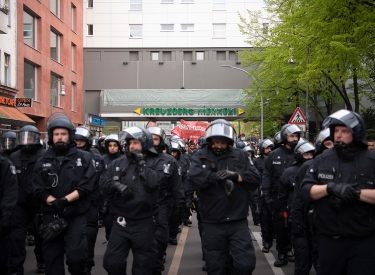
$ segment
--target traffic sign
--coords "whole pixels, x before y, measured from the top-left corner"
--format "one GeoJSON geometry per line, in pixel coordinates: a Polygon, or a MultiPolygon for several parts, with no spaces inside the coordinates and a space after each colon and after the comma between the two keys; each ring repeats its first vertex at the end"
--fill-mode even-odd
{"type": "Polygon", "coordinates": [[[301,107],[297,107],[294,112],[289,121],[288,124],[306,124],[306,118],[300,108],[301,107]]]}

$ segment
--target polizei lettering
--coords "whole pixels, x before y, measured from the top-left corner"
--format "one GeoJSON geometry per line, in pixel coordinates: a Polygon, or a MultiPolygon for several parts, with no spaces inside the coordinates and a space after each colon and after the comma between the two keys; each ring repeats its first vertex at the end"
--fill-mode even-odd
{"type": "Polygon", "coordinates": [[[318,174],[318,178],[325,179],[333,180],[334,176],[333,175],[329,175],[320,173],[318,174]]]}

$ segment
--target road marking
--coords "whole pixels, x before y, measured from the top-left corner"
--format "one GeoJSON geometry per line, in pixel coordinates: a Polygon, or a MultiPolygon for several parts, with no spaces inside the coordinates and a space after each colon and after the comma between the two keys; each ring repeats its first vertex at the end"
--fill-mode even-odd
{"type": "MultiPolygon", "coordinates": [[[[285,273],[281,270],[283,269],[274,266],[274,263],[276,260],[272,253],[263,253],[262,251],[263,254],[266,258],[269,264],[275,275],[285,275],[285,273]]],[[[260,232],[252,232],[253,235],[257,241],[258,244],[261,249],[263,247],[262,238],[260,232]]]]}
{"type": "Polygon", "coordinates": [[[180,237],[174,254],[168,273],[168,275],[177,275],[178,273],[181,260],[188,233],[189,229],[189,227],[187,226],[182,226],[180,237]]]}

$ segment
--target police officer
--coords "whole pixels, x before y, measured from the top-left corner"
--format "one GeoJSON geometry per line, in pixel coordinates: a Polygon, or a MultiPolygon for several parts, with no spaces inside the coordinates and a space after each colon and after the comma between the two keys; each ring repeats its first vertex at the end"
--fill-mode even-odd
{"type": "Polygon", "coordinates": [[[213,121],[206,130],[206,140],[209,144],[193,156],[188,178],[193,187],[198,190],[199,198],[199,210],[203,225],[202,237],[204,253],[208,274],[224,274],[229,251],[233,259],[234,274],[251,274],[255,267],[255,258],[254,249],[248,227],[247,219],[249,206],[249,199],[248,190],[253,190],[259,185],[260,177],[256,169],[251,167],[245,152],[232,147],[237,135],[229,122],[222,119],[213,121]]]}
{"type": "MultiPolygon", "coordinates": [[[[13,153],[10,157],[10,159],[16,168],[18,183],[18,202],[13,214],[14,227],[9,237],[11,251],[9,263],[11,274],[23,274],[24,270],[23,264],[26,258],[25,239],[30,225],[34,228],[33,232],[37,232],[37,225],[35,222],[40,206],[38,201],[34,196],[32,183],[33,179],[33,173],[34,167],[37,161],[45,152],[40,142],[40,132],[35,126],[29,125],[25,125],[16,135],[17,139],[17,143],[20,149],[13,153]]],[[[34,251],[37,262],[37,273],[44,273],[45,267],[42,252],[42,240],[40,236],[36,234],[35,239],[35,247],[34,251]]]]}
{"type": "Polygon", "coordinates": [[[17,146],[16,137],[16,132],[12,131],[8,131],[2,135],[0,139],[1,147],[1,154],[2,156],[7,158],[10,159],[10,155],[17,150],[18,150],[17,146]]]}
{"type": "Polygon", "coordinates": [[[158,200],[159,212],[157,220],[156,234],[156,238],[158,249],[158,255],[155,267],[154,266],[153,274],[160,274],[164,269],[164,257],[169,239],[169,220],[173,212],[173,218],[181,219],[184,201],[184,186],[182,185],[181,172],[180,166],[176,159],[170,155],[163,153],[165,149],[165,132],[160,127],[152,126],[147,129],[152,134],[153,140],[153,146],[158,153],[160,158],[162,158],[165,164],[164,171],[167,180],[160,185],[158,200]]]}
{"type": "MultiPolygon", "coordinates": [[[[273,227],[272,214],[271,203],[264,201],[265,197],[261,195],[260,200],[260,210],[259,214],[263,245],[262,252],[268,253],[273,241],[274,232],[273,227]]],[[[260,142],[259,149],[259,157],[254,159],[254,165],[262,176],[263,170],[263,163],[268,155],[274,147],[273,142],[269,139],[265,139],[260,142]]]]}
{"type": "Polygon", "coordinates": [[[165,166],[164,160],[158,156],[158,152],[154,149],[152,137],[149,131],[145,129],[137,127],[131,127],[119,133],[120,144],[122,140],[126,141],[126,158],[119,158],[111,162],[106,171],[100,178],[100,186],[103,193],[106,196],[111,198],[110,209],[110,213],[114,215],[114,221],[107,249],[104,255],[103,264],[104,269],[110,274],[123,274],[126,270],[128,252],[132,249],[133,257],[132,274],[151,274],[154,267],[157,256],[157,248],[155,238],[156,220],[156,216],[158,212],[157,202],[157,198],[159,191],[159,186],[166,181],[166,176],[163,171],[165,166]]]}
{"type": "Polygon", "coordinates": [[[67,116],[61,113],[54,113],[47,121],[48,143],[51,146],[36,163],[33,176],[33,189],[37,198],[40,202],[43,219],[40,233],[43,238],[43,257],[45,261],[45,274],[65,274],[64,258],[65,253],[69,272],[73,274],[88,274],[86,269],[87,251],[86,224],[86,214],[90,205],[89,196],[93,189],[96,174],[95,163],[90,153],[77,149],[74,140],[74,125],[67,116]]]}
{"type": "Polygon", "coordinates": [[[76,145],[78,149],[86,151],[90,153],[95,162],[96,174],[94,182],[94,187],[89,197],[90,203],[90,207],[86,214],[87,222],[86,228],[86,232],[88,248],[87,271],[91,272],[92,267],[95,266],[94,256],[94,252],[96,240],[98,232],[99,210],[99,206],[101,203],[101,196],[99,188],[99,177],[103,172],[105,168],[105,163],[98,149],[93,147],[91,142],[93,137],[92,133],[87,127],[83,126],[77,126],[74,137],[76,145]]]}
{"type": "Polygon", "coordinates": [[[9,275],[8,271],[9,253],[10,255],[8,237],[10,232],[12,231],[13,223],[14,210],[16,206],[18,199],[18,188],[16,172],[15,168],[11,162],[11,161],[4,157],[0,156],[0,275],[9,275]]]}
{"type": "Polygon", "coordinates": [[[315,158],[314,163],[302,182],[301,195],[306,200],[313,200],[315,204],[314,223],[319,235],[319,262],[318,273],[323,275],[328,274],[375,274],[375,267],[374,263],[375,255],[375,239],[373,222],[375,218],[375,195],[374,188],[375,178],[374,174],[375,154],[367,149],[367,145],[364,140],[365,134],[365,124],[363,118],[357,113],[347,110],[339,110],[326,118],[323,122],[323,127],[329,127],[331,137],[334,141],[334,148],[324,152],[315,158]]]}
{"type": "MultiPolygon", "coordinates": [[[[291,245],[287,229],[285,226],[282,204],[278,201],[279,180],[286,168],[290,167],[294,161],[294,149],[296,146],[300,137],[301,130],[297,125],[291,124],[287,124],[282,127],[280,134],[281,140],[276,143],[281,144],[280,147],[270,152],[264,163],[261,188],[264,201],[268,203],[272,209],[274,227],[276,235],[276,248],[278,252],[278,259],[275,261],[274,266],[279,267],[286,265],[288,262],[288,259],[293,262],[294,258],[292,254],[288,255],[291,250],[291,245]]],[[[267,243],[268,245],[268,250],[272,245],[272,239],[267,243]]]]}

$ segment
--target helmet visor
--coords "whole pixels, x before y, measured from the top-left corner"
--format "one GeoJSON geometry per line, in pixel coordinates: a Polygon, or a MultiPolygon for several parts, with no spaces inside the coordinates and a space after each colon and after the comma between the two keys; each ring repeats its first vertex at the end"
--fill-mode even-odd
{"type": "Polygon", "coordinates": [[[297,153],[301,155],[303,155],[305,153],[313,151],[314,153],[315,149],[315,146],[309,142],[306,142],[300,145],[301,146],[296,146],[295,151],[297,153]]]}
{"type": "Polygon", "coordinates": [[[1,138],[1,147],[3,150],[7,150],[12,149],[16,147],[16,139],[14,138],[1,138]]]}
{"type": "Polygon", "coordinates": [[[34,132],[18,132],[17,135],[17,143],[20,145],[27,145],[36,144],[40,144],[40,134],[38,134],[34,132]]]}
{"type": "Polygon", "coordinates": [[[263,149],[267,149],[265,148],[272,146],[270,147],[274,147],[274,145],[272,141],[268,139],[267,139],[263,141],[262,146],[263,149]]]}
{"type": "Polygon", "coordinates": [[[81,139],[82,137],[86,139],[84,140],[91,140],[93,135],[92,135],[91,131],[88,130],[88,129],[81,127],[77,127],[75,133],[76,136],[78,136],[80,137],[75,139],[81,139]]]}
{"type": "Polygon", "coordinates": [[[359,122],[356,116],[352,112],[348,110],[342,109],[332,114],[325,119],[322,126],[325,128],[329,127],[333,119],[334,120],[335,119],[341,122],[347,126],[348,128],[352,130],[353,128],[359,124],[359,122]]]}
{"type": "Polygon", "coordinates": [[[207,138],[216,139],[224,139],[234,141],[232,142],[236,141],[236,133],[234,129],[229,125],[222,123],[218,123],[220,124],[215,124],[211,125],[206,129],[206,133],[205,136],[207,140],[207,138]]]}

